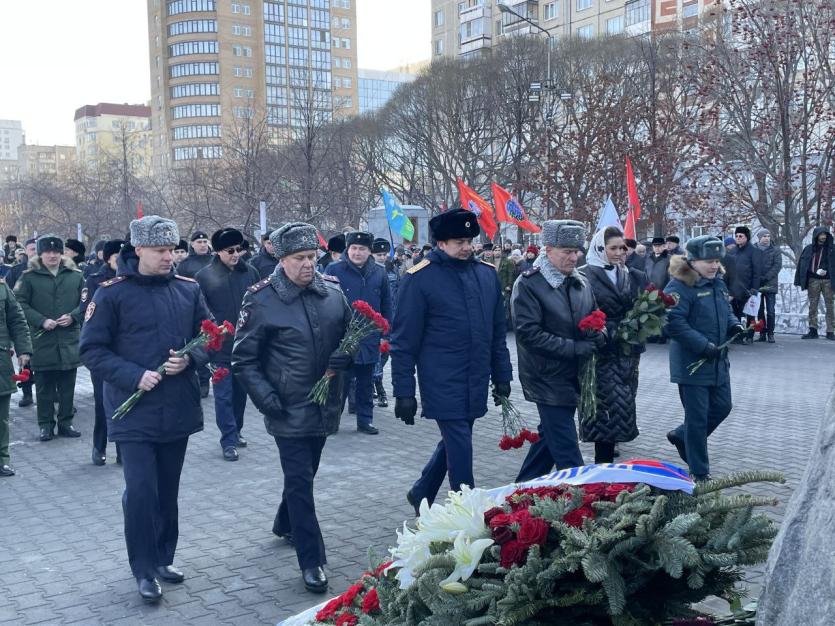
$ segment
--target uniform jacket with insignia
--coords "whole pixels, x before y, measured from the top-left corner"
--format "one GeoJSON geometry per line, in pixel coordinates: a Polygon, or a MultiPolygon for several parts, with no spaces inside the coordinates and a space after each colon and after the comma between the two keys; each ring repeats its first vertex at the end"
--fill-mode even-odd
{"type": "Polygon", "coordinates": [[[506,323],[500,283],[494,267],[471,258],[467,260],[455,259],[435,248],[419,263],[408,270],[400,285],[397,308],[391,338],[392,379],[395,397],[415,397],[415,370],[418,378],[423,416],[438,420],[456,420],[477,418],[486,414],[489,383],[506,383],[512,380],[512,368],[506,342],[506,323]]]}
{"type": "Polygon", "coordinates": [[[17,388],[16,384],[11,378],[15,371],[11,356],[12,347],[17,355],[32,353],[31,337],[28,325],[22,309],[8,285],[0,278],[0,395],[9,395],[15,392],[17,388]]]}
{"type": "Polygon", "coordinates": [[[691,376],[688,371],[688,365],[701,359],[704,350],[709,342],[717,346],[726,341],[728,329],[740,322],[735,317],[728,300],[728,289],[720,275],[711,280],[704,278],[691,268],[684,257],[678,256],[672,258],[670,266],[671,279],[664,291],[678,296],[678,303],[668,311],[665,333],[672,340],[669,350],[670,374],[672,383],[706,386],[720,385],[729,381],[729,363],[726,350],[719,358],[707,362],[691,376]]]}
{"type": "Polygon", "coordinates": [[[96,291],[103,282],[110,280],[116,276],[116,272],[107,264],[103,264],[98,271],[88,277],[85,282],[85,286],[81,298],[81,306],[82,320],[86,315],[89,305],[92,301],[96,291]]]}
{"type": "Polygon", "coordinates": [[[78,346],[82,318],[81,309],[81,296],[84,285],[82,273],[71,260],[65,257],[61,260],[57,275],[53,275],[41,262],[38,256],[29,261],[29,268],[22,274],[15,287],[15,294],[28,321],[33,338],[33,355],[31,361],[32,369],[48,371],[76,369],[80,364],[78,346]],[[57,326],[54,330],[41,332],[43,322],[47,319],[56,320],[65,314],[70,314],[74,322],[66,327],[57,326]]]}
{"type": "Polygon", "coordinates": [[[325,373],[330,355],[337,349],[350,322],[352,311],[336,280],[317,273],[309,286],[302,288],[291,282],[280,266],[274,274],[250,287],[244,298],[232,353],[232,367],[237,381],[243,384],[256,407],[262,412],[268,433],[275,437],[325,437],[337,431],[344,401],[343,392],[343,376],[340,372],[331,379],[328,399],[324,406],[315,403],[308,397],[314,385],[325,373]]]}
{"type": "MultiPolygon", "coordinates": [[[[198,285],[194,280],[176,276],[173,272],[163,276],[148,276],[138,273],[138,259],[132,249],[125,249],[120,253],[116,277],[101,284],[89,306],[81,336],[81,360],[103,383],[104,412],[109,417],[136,389],[145,370],[154,371],[167,360],[171,349],[179,349],[199,334],[201,321],[212,318],[198,285]]],[[[191,354],[189,367],[177,376],[163,376],[162,380],[152,391],[144,393],[132,410],[122,419],[108,422],[108,434],[111,441],[134,441],[169,442],[178,440],[203,429],[203,419],[196,369],[209,362],[205,350],[199,349],[191,354]]]]}

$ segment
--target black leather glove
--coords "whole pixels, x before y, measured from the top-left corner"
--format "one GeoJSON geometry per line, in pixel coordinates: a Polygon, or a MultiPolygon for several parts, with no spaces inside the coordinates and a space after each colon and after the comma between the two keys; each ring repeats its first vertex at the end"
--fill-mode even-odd
{"type": "Polygon", "coordinates": [[[716,359],[721,355],[721,351],[716,345],[711,342],[708,342],[701,355],[710,360],[716,359]]]}
{"type": "Polygon", "coordinates": [[[395,397],[395,409],[394,411],[396,418],[404,421],[408,425],[414,425],[414,418],[417,412],[417,403],[416,399],[413,395],[412,397],[395,397]]]}
{"type": "Polygon", "coordinates": [[[509,398],[511,391],[511,387],[509,382],[505,383],[494,383],[492,395],[496,406],[500,406],[502,403],[501,398],[509,398]]]}
{"type": "Polygon", "coordinates": [[[283,410],[283,405],[277,393],[272,392],[267,397],[262,408],[262,412],[266,415],[274,417],[279,417],[283,410]]]}
{"type": "Polygon", "coordinates": [[[745,328],[739,324],[735,324],[728,329],[727,334],[728,339],[732,339],[745,332],[745,328]]]}
{"type": "Polygon", "coordinates": [[[583,358],[591,356],[596,350],[594,342],[586,340],[574,340],[574,346],[575,356],[579,358],[583,358]]]}
{"type": "Polygon", "coordinates": [[[585,334],[585,338],[589,341],[594,344],[595,351],[599,351],[605,347],[607,343],[607,339],[606,335],[602,332],[594,331],[587,331],[585,334]]]}
{"type": "Polygon", "coordinates": [[[327,365],[327,369],[335,371],[340,371],[349,369],[353,364],[353,356],[345,352],[336,351],[331,354],[327,365]]]}

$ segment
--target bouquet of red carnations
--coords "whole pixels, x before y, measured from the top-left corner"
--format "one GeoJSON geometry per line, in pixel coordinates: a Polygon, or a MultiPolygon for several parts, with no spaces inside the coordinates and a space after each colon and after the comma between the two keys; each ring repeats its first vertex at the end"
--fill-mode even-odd
{"type": "MultiPolygon", "coordinates": [[[[371,334],[378,332],[388,336],[389,330],[388,321],[365,301],[357,300],[352,305],[354,311],[346,332],[337,349],[338,351],[353,355],[357,352],[362,341],[371,334]]],[[[331,379],[335,376],[336,372],[329,369],[316,383],[307,398],[320,405],[324,405],[327,401],[331,379]]],[[[388,352],[390,344],[386,341],[381,343],[380,348],[381,352],[388,352]]]]}
{"type": "Polygon", "coordinates": [[[625,316],[618,326],[616,335],[625,354],[629,355],[633,347],[644,346],[650,337],[660,336],[666,320],[667,310],[673,307],[677,302],[676,297],[665,293],[650,282],[637,297],[632,308],[625,316]]]}
{"type": "MultiPolygon", "coordinates": [[[[230,322],[224,321],[222,325],[218,326],[210,320],[204,320],[201,324],[201,332],[181,349],[177,351],[174,356],[181,358],[198,348],[205,347],[207,351],[212,352],[219,351],[227,337],[234,336],[235,328],[230,322]]],[[[124,417],[136,404],[146,391],[140,389],[136,391],[121,405],[115,411],[111,419],[118,420],[124,417]]],[[[161,375],[165,375],[165,367],[163,363],[155,371],[161,375]]],[[[217,368],[227,371],[224,375],[218,378],[218,381],[228,374],[227,368],[217,368]]]]}
{"type": "MultiPolygon", "coordinates": [[[[741,333],[752,332],[750,333],[762,332],[765,326],[765,320],[757,320],[757,321],[747,326],[741,333]]],[[[703,358],[688,365],[688,372],[692,377],[708,360],[707,358],[703,358]]],[[[735,340],[736,336],[734,336],[718,346],[719,351],[726,348],[735,340]]]]}
{"type": "MultiPolygon", "coordinates": [[[[585,416],[594,417],[597,413],[597,397],[596,392],[597,388],[596,369],[597,358],[595,352],[580,365],[579,381],[580,385],[579,413],[581,418],[585,416]]],[[[595,310],[580,321],[578,325],[579,330],[588,333],[602,332],[605,330],[606,314],[600,310],[595,310]]]]}
{"type": "Polygon", "coordinates": [[[539,434],[531,431],[526,427],[523,419],[519,411],[508,397],[502,396],[496,396],[500,403],[502,415],[502,428],[503,434],[499,443],[499,448],[504,451],[516,448],[521,448],[526,441],[532,444],[538,442],[540,438],[539,434]]]}

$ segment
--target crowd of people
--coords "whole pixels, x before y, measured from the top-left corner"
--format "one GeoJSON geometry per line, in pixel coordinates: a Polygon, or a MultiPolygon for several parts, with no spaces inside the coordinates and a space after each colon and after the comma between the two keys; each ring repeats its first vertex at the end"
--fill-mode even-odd
{"type": "MultiPolygon", "coordinates": [[[[455,208],[430,220],[431,246],[397,246],[362,230],[335,235],[323,250],[316,227],[294,222],[264,234],[256,251],[237,228],[193,232],[186,243],[173,221],[153,215],[132,221],[127,238],[99,242],[88,258],[81,243],[47,234],[19,245],[13,236],[6,241],[0,329],[8,348],[0,361],[6,374],[0,385],[0,476],[14,476],[9,457],[9,411],[16,370],[22,392],[19,407],[31,406],[35,384],[39,440],[82,436],[73,422],[76,373],[82,363],[90,370],[95,401],[92,464],[105,465],[109,439],[124,473],[125,538],[130,566],[143,599],[156,602],[162,595],[160,580],[177,584],[186,576],[173,565],[177,540],[177,495],[189,436],[203,429],[202,402],[212,389],[221,458],[236,462],[245,446],[244,411],[249,399],[261,414],[278,450],[285,485],[271,530],[295,546],[305,588],[315,593],[327,590],[325,544],[316,518],[313,485],[327,436],[337,432],[346,402],[360,434],[378,435],[373,408],[389,404],[382,371],[390,359],[394,416],[411,426],[419,414],[437,423],[441,440],[405,497],[419,516],[422,503],[432,504],[446,478],[452,490],[474,485],[472,432],[476,420],[486,414],[489,396],[497,406],[508,401],[515,372],[524,399],[535,404],[540,418],[538,434],[517,474],[518,482],[584,463],[578,441],[593,442],[595,463],[614,462],[618,444],[638,437],[636,401],[642,344],[625,349],[617,340],[617,327],[650,283],[675,298],[660,342],[669,342],[670,380],[678,386],[684,414],[683,424],[666,435],[696,481],[710,478],[707,438],[731,412],[732,402],[726,341],[753,342],[749,299],[760,297],[761,341],[774,342],[774,304],[782,255],[764,229],[752,245],[750,229],[741,225],[728,240],[703,235],[682,243],[674,234],[639,244],[612,226],[590,235],[583,223],[570,220],[545,221],[537,245],[483,243],[475,214],[455,208]],[[342,345],[358,301],[364,301],[385,320],[385,330],[369,333],[349,352],[342,345]],[[204,319],[235,324],[234,337],[211,353],[201,347],[184,354],[178,351],[200,334],[204,319]],[[582,366],[596,355],[597,411],[575,422],[582,366]],[[606,328],[581,331],[577,322],[598,309],[606,314],[606,328]],[[113,421],[114,411],[139,391],[144,392],[126,417],[113,421]],[[322,403],[310,394],[323,375],[331,380],[322,403]],[[515,368],[506,345],[512,330],[518,356],[515,368]]],[[[832,298],[835,273],[831,234],[818,228],[799,261],[795,282],[810,294],[809,338],[816,337],[818,300],[826,301],[828,339],[834,339],[832,298]]]]}

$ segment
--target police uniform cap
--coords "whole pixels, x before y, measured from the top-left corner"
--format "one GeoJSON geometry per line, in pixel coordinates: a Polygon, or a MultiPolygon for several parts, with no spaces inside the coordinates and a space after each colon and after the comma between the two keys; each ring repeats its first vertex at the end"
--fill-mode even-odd
{"type": "Polygon", "coordinates": [[[244,241],[243,233],[235,228],[223,228],[214,232],[211,237],[211,245],[214,250],[219,251],[235,246],[241,246],[244,241]]]}
{"type": "Polygon", "coordinates": [[[125,242],[126,241],[119,239],[101,242],[103,243],[102,249],[103,257],[103,261],[107,262],[112,255],[120,252],[125,242]]]}
{"type": "Polygon", "coordinates": [[[372,234],[364,231],[353,231],[345,234],[345,239],[346,249],[352,245],[358,245],[367,247],[371,250],[374,239],[372,234]]]}
{"type": "Polygon", "coordinates": [[[664,245],[666,242],[664,238],[662,237],[653,237],[651,243],[651,245],[664,245]]]}
{"type": "Polygon", "coordinates": [[[717,237],[708,235],[704,235],[688,240],[685,246],[688,261],[722,259],[725,255],[725,249],[723,241],[717,237]]]}
{"type": "Polygon", "coordinates": [[[52,251],[63,253],[64,251],[64,242],[57,236],[48,234],[38,238],[36,242],[36,250],[38,255],[39,255],[45,252],[52,251]]]}
{"type": "Polygon", "coordinates": [[[391,249],[391,245],[389,241],[382,238],[374,239],[371,249],[373,253],[388,253],[391,249]]]}
{"type": "Polygon", "coordinates": [[[481,232],[476,215],[472,212],[460,208],[456,208],[439,214],[430,220],[429,225],[432,236],[435,241],[444,241],[452,239],[472,239],[478,236],[481,232]]]}
{"type": "Polygon", "coordinates": [[[208,234],[203,231],[198,231],[194,232],[191,236],[190,241],[193,242],[199,239],[209,239],[209,238],[208,234]]]}

